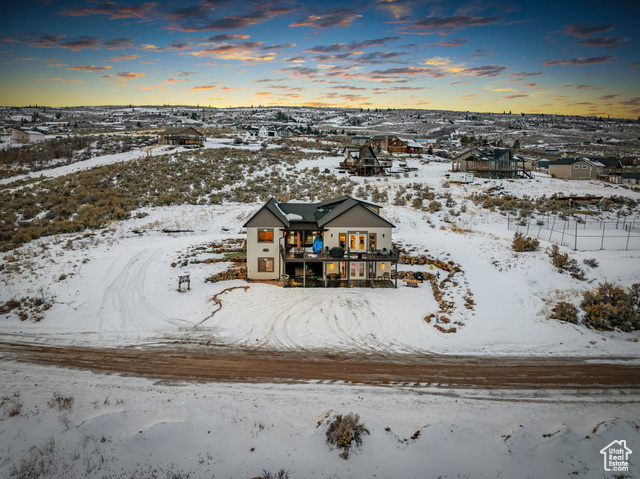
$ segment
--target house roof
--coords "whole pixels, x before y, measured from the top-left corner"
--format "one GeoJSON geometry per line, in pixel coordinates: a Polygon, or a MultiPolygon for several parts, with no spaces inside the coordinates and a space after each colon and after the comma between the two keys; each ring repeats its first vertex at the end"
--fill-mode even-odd
{"type": "Polygon", "coordinates": [[[634,172],[624,172],[620,175],[625,179],[640,179],[640,173],[634,172]]]}
{"type": "Polygon", "coordinates": [[[38,131],[30,130],[24,130],[17,128],[9,128],[12,130],[22,133],[30,135],[36,134],[34,135],[44,135],[44,133],[38,131]]]}
{"type": "Polygon", "coordinates": [[[392,134],[387,134],[389,135],[377,135],[372,138],[372,140],[385,140],[387,137],[390,141],[391,140],[398,137],[397,136],[392,134]]]}
{"type": "Polygon", "coordinates": [[[269,211],[287,228],[294,226],[304,224],[311,227],[317,227],[321,228],[333,220],[355,207],[359,205],[366,207],[370,212],[384,221],[392,227],[396,227],[371,209],[374,208],[379,209],[381,206],[351,197],[347,195],[329,199],[318,203],[283,203],[277,202],[274,198],[270,198],[259,210],[246,221],[243,227],[247,227],[248,223],[264,209],[269,211]]]}
{"type": "Polygon", "coordinates": [[[575,163],[582,161],[597,167],[601,167],[605,166],[599,161],[602,159],[598,158],[597,160],[594,158],[580,157],[575,158],[561,158],[557,160],[551,162],[549,166],[573,165],[575,163]]]}
{"type": "Polygon", "coordinates": [[[599,162],[603,164],[605,167],[610,168],[621,168],[622,166],[621,160],[619,158],[611,157],[609,158],[589,158],[591,159],[599,162]]]}
{"type": "Polygon", "coordinates": [[[519,161],[523,161],[525,160],[516,155],[511,153],[511,149],[505,148],[479,147],[475,147],[470,150],[468,150],[455,158],[454,157],[454,161],[460,158],[466,158],[470,156],[482,161],[488,161],[502,158],[502,157],[511,155],[512,159],[519,161]]]}
{"type": "Polygon", "coordinates": [[[203,136],[205,136],[200,132],[192,127],[171,127],[160,133],[160,135],[178,135],[183,133],[187,131],[187,130],[191,130],[195,131],[198,135],[203,136]]]}
{"type": "Polygon", "coordinates": [[[418,148],[422,149],[423,147],[423,145],[412,139],[399,139],[403,142],[410,148],[418,148]]]}
{"type": "Polygon", "coordinates": [[[365,155],[368,150],[370,151],[373,156],[373,157],[377,159],[377,156],[374,151],[371,145],[372,144],[366,143],[359,148],[358,154],[358,158],[362,159],[365,155]]]}

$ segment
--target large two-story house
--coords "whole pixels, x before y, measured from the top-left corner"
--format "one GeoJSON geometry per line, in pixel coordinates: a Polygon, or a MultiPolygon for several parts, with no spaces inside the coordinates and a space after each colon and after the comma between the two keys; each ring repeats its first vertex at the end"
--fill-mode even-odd
{"type": "Polygon", "coordinates": [[[283,285],[309,287],[346,286],[397,286],[397,279],[392,282],[391,269],[397,267],[399,253],[392,243],[392,230],[394,226],[380,215],[380,206],[347,196],[343,196],[316,203],[281,203],[272,198],[255,213],[245,224],[247,231],[247,276],[249,280],[283,280],[283,285]]]}
{"type": "Polygon", "coordinates": [[[526,160],[515,154],[509,149],[504,148],[476,147],[459,155],[452,160],[452,172],[469,172],[480,178],[522,178],[526,177],[531,178],[531,174],[526,168],[526,160]]]}

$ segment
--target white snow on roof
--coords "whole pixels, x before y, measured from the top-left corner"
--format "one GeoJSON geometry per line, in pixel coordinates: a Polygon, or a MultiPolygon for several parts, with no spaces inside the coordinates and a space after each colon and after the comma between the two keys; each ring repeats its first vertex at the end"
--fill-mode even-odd
{"type": "Polygon", "coordinates": [[[304,218],[300,215],[292,213],[288,213],[290,214],[286,214],[286,218],[290,221],[298,221],[303,219],[304,218]]]}

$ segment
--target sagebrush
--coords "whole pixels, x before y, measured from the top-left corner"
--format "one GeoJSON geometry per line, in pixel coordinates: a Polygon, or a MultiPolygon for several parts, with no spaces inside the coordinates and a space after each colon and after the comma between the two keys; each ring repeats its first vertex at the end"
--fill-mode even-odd
{"type": "Polygon", "coordinates": [[[331,447],[335,447],[342,450],[340,457],[346,460],[349,456],[352,446],[361,447],[363,436],[369,434],[369,430],[361,423],[359,414],[350,413],[346,415],[337,415],[329,424],[326,434],[326,443],[331,447]]]}
{"type": "Polygon", "coordinates": [[[515,252],[530,252],[538,250],[539,246],[539,240],[529,237],[524,236],[522,233],[516,232],[512,243],[512,247],[515,252]]]}

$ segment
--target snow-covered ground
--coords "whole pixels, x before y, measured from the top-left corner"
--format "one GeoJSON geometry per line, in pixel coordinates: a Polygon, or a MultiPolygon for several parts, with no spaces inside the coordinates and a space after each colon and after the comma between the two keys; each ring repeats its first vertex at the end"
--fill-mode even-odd
{"type": "MultiPolygon", "coordinates": [[[[143,209],[149,215],[115,223],[100,231],[39,239],[3,256],[0,299],[44,297],[51,305],[40,322],[21,321],[15,311],[1,318],[0,338],[38,343],[108,346],[160,344],[177,339],[280,351],[319,350],[412,354],[585,356],[597,361],[639,360],[639,333],[603,332],[546,319],[556,300],[579,301],[582,292],[608,280],[627,286],[640,281],[640,251],[576,251],[560,248],[579,261],[595,257],[600,267],[585,269],[587,282],[556,272],[547,253],[552,243],[542,240],[539,252],[514,254],[505,216],[477,208],[466,196],[498,184],[517,195],[590,194],[640,196],[630,191],[594,182],[567,182],[540,175],[534,180],[508,181],[481,180],[475,185],[442,186],[449,163],[420,164],[417,158],[406,159],[418,171],[384,180],[353,178],[356,182],[390,190],[416,181],[451,196],[468,211],[445,221],[445,211],[435,214],[387,204],[381,213],[395,225],[394,240],[413,252],[458,264],[461,269],[443,291],[456,306],[449,315],[458,332],[444,335],[423,319],[440,308],[427,281],[415,289],[290,289],[241,281],[205,283],[204,279],[227,268],[229,263],[187,262],[220,256],[198,252],[197,247],[242,236],[242,224],[261,204],[228,204],[217,206],[183,206],[143,209]],[[213,296],[232,286],[250,286],[221,294],[222,308],[214,315],[213,296]],[[177,292],[178,275],[191,275],[191,291],[177,292]],[[470,292],[475,305],[470,310],[463,305],[470,292]],[[162,229],[190,231],[168,234],[162,229]]],[[[640,451],[638,396],[631,392],[456,391],[415,387],[379,388],[335,384],[257,385],[166,383],[17,364],[5,356],[0,374],[0,476],[41,464],[52,464],[49,477],[146,477],[181,471],[194,477],[254,477],[264,470],[288,469],[296,477],[603,477],[601,449],[615,439],[625,439],[631,450],[640,451]],[[361,450],[345,462],[323,443],[327,416],[357,411],[370,431],[361,450]],[[53,399],[55,393],[75,399],[70,409],[59,409],[53,399]],[[11,417],[8,411],[19,401],[20,413],[11,417]]],[[[42,173],[58,175],[143,154],[139,151],[72,165],[42,173]]],[[[303,160],[297,168],[335,169],[338,158],[319,155],[316,160],[303,160]]],[[[425,266],[401,265],[399,269],[440,273],[425,266]]],[[[640,477],[633,455],[631,477],[640,477]]],[[[207,147],[230,146],[219,140],[207,147]]]]}
{"type": "MultiPolygon", "coordinates": [[[[473,232],[457,233],[427,225],[427,214],[391,206],[382,211],[398,227],[394,238],[418,252],[458,263],[463,271],[455,275],[447,291],[456,308],[448,317],[458,325],[456,334],[442,334],[423,318],[440,310],[428,282],[416,288],[378,289],[285,289],[272,285],[234,281],[205,284],[204,279],[227,268],[229,263],[190,262],[184,267],[179,259],[197,247],[229,238],[241,238],[242,223],[260,206],[235,204],[216,206],[186,206],[149,209],[149,216],[115,224],[108,230],[90,236],[74,235],[39,239],[13,252],[14,261],[6,261],[2,299],[42,296],[53,304],[41,322],[20,321],[15,311],[0,323],[0,334],[25,336],[35,341],[111,346],[146,343],[161,343],[171,339],[196,340],[254,348],[285,350],[344,349],[353,351],[415,353],[529,355],[640,356],[637,333],[603,332],[546,319],[556,300],[579,300],[580,292],[608,279],[628,286],[640,280],[639,251],[592,251],[571,253],[578,259],[596,257],[601,266],[587,270],[587,283],[556,272],[545,250],[515,255],[510,246],[512,235],[504,223],[489,223],[481,212],[468,222],[473,232]],[[217,307],[210,298],[233,286],[249,286],[248,290],[237,289],[221,295],[222,309],[204,322],[217,307]],[[191,291],[184,293],[177,292],[178,275],[191,275],[191,291]],[[470,291],[473,295],[474,309],[464,308],[464,298],[470,291]],[[164,233],[162,229],[193,231],[184,233],[164,233]]],[[[400,265],[398,269],[442,273],[427,266],[400,265]]],[[[200,261],[217,255],[191,257],[200,261]]]]}
{"type": "Polygon", "coordinates": [[[181,382],[168,383],[3,362],[0,378],[3,405],[0,414],[0,476],[31,477],[78,478],[196,478],[215,477],[244,479],[259,476],[265,471],[289,470],[291,478],[504,478],[615,477],[604,471],[601,450],[615,440],[624,440],[632,451],[630,472],[621,477],[639,477],[635,452],[640,450],[638,394],[590,392],[498,391],[458,391],[408,387],[381,388],[326,384],[204,384],[181,382]],[[364,436],[362,447],[343,460],[324,443],[328,419],[350,412],[358,413],[370,433],[364,436]],[[8,411],[18,401],[21,405],[19,413],[11,417],[8,411]]]}

